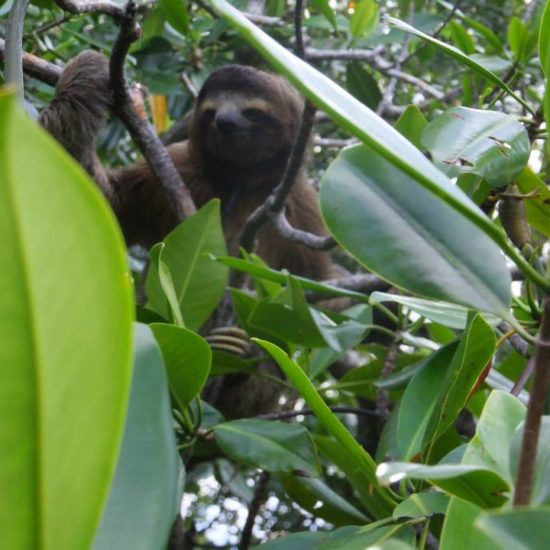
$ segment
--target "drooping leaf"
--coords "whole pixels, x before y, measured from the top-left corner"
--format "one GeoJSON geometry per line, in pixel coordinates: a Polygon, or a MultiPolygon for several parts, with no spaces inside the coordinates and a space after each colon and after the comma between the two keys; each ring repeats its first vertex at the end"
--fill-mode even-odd
{"type": "Polygon", "coordinates": [[[122,446],[110,494],[93,546],[94,550],[107,550],[124,547],[138,549],[160,548],[166,545],[176,515],[179,511],[179,502],[183,488],[183,480],[180,476],[183,467],[179,458],[173,431],[173,422],[167,380],[160,351],[149,328],[144,325],[136,325],[134,349],[134,375],[122,446]]]}
{"type": "Polygon", "coordinates": [[[379,23],[379,16],[380,6],[373,0],[359,0],[355,6],[355,10],[350,19],[350,31],[352,36],[356,39],[365,37],[373,33],[379,23]]]}
{"type": "Polygon", "coordinates": [[[0,317],[2,381],[0,385],[0,485],[3,489],[0,504],[0,529],[2,545],[8,548],[55,548],[59,550],[90,547],[109,489],[120,447],[131,377],[131,346],[133,311],[132,287],[121,233],[105,200],[84,172],[58,144],[18,109],[13,94],[0,94],[0,251],[0,317]]]}
{"type": "Polygon", "coordinates": [[[375,110],[382,98],[382,95],[376,80],[367,69],[364,63],[357,62],[352,62],[347,64],[346,69],[346,89],[355,97],[370,108],[375,110]]]}
{"type": "Polygon", "coordinates": [[[296,471],[300,471],[312,476],[319,476],[320,464],[310,434],[303,426],[276,421],[244,419],[220,424],[215,427],[214,434],[217,443],[228,456],[250,466],[278,473],[292,473],[296,471]]]}
{"type": "Polygon", "coordinates": [[[322,214],[331,232],[343,247],[368,268],[398,286],[426,297],[465,305],[506,317],[510,298],[510,276],[500,250],[480,231],[451,208],[366,146],[355,146],[344,150],[323,175],[320,195],[322,214]]]}
{"type": "MultiPolygon", "coordinates": [[[[217,305],[225,289],[228,271],[225,266],[211,260],[208,254],[225,256],[226,252],[225,242],[221,226],[219,210],[219,200],[212,200],[170,233],[163,241],[165,245],[162,251],[162,260],[170,272],[180,309],[186,327],[192,330],[198,329],[206,320],[217,305]]],[[[165,318],[170,318],[168,301],[162,288],[158,273],[153,263],[146,280],[146,292],[148,299],[148,307],[165,318]]]]}
{"type": "Polygon", "coordinates": [[[500,187],[507,184],[526,167],[530,151],[530,142],[525,128],[512,116],[497,112],[472,109],[464,107],[453,107],[427,125],[422,134],[422,144],[429,150],[436,165],[450,176],[455,176],[462,173],[473,173],[483,177],[492,187],[500,187]]]}

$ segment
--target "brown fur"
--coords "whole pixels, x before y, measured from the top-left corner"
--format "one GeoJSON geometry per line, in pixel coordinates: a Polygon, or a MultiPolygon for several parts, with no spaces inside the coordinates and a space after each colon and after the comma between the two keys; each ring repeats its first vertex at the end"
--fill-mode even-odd
{"type": "MultiPolygon", "coordinates": [[[[237,255],[241,232],[250,214],[263,203],[281,179],[297,132],[303,106],[302,99],[284,78],[248,67],[230,66],[215,71],[207,80],[201,90],[189,126],[189,139],[169,146],[168,150],[197,207],[217,196],[221,201],[224,232],[230,254],[237,255]]],[[[85,51],[67,65],[57,86],[55,98],[41,114],[40,122],[95,179],[115,211],[128,244],[141,244],[147,247],[161,240],[177,223],[156,179],[143,161],[131,166],[110,170],[103,168],[95,153],[96,139],[112,103],[109,87],[108,60],[97,52],[85,51]]],[[[231,376],[207,388],[208,399],[228,416],[241,417],[273,410],[280,394],[280,386],[254,377],[231,376]]],[[[270,224],[259,231],[257,253],[272,267],[316,279],[324,279],[337,275],[327,254],[284,240],[270,224]]],[[[316,191],[307,183],[303,166],[298,175],[286,203],[286,215],[291,224],[300,229],[320,235],[326,234],[319,212],[316,191]]],[[[276,375],[275,366],[268,362],[259,367],[276,375]]]]}
{"type": "MultiPolygon", "coordinates": [[[[221,199],[224,230],[230,254],[237,254],[240,235],[248,216],[261,204],[280,181],[298,128],[303,101],[297,92],[281,77],[244,66],[229,66],[215,71],[206,81],[200,92],[190,126],[189,140],[169,146],[169,151],[177,169],[188,187],[198,209],[214,196],[221,199]],[[224,110],[230,123],[236,124],[236,134],[217,131],[213,117],[224,110]],[[257,107],[247,119],[243,114],[248,106],[257,107]],[[204,112],[212,103],[219,108],[214,112],[204,112]]],[[[67,65],[57,86],[55,98],[41,114],[40,122],[83,166],[98,183],[114,209],[129,245],[137,243],[149,246],[161,240],[175,225],[176,221],[170,217],[165,196],[159,192],[160,186],[143,161],[129,167],[107,170],[100,164],[95,154],[96,135],[104,124],[111,100],[108,82],[108,60],[97,52],[85,51],[67,65]]],[[[258,253],[271,267],[288,269],[293,273],[318,279],[329,278],[334,274],[328,255],[285,240],[269,225],[259,232],[258,253]]],[[[308,185],[302,168],[287,201],[286,212],[289,222],[298,228],[322,235],[325,230],[317,205],[316,192],[308,185]]]]}

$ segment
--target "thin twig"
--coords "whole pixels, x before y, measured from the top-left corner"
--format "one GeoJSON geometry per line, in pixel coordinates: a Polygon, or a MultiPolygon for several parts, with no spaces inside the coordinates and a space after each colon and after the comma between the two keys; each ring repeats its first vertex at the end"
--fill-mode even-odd
{"type": "Polygon", "coordinates": [[[167,202],[177,223],[181,222],[195,211],[195,207],[188,189],[186,188],[169,155],[147,119],[140,116],[136,111],[124,72],[124,62],[130,46],[139,36],[139,27],[136,21],[136,7],[134,1],[129,1],[124,8],[125,17],[120,20],[120,29],[115,42],[110,60],[110,82],[114,100],[114,112],[126,126],[136,144],[144,156],[151,170],[159,180],[160,184],[159,191],[166,195],[167,202]]]}
{"type": "Polygon", "coordinates": [[[66,14],[61,17],[55,20],[48,22],[32,31],[32,35],[38,35],[48,31],[59,26],[72,19],[72,14],[66,14]]]}
{"type": "Polygon", "coordinates": [[[252,538],[252,533],[256,517],[268,494],[268,486],[270,478],[270,474],[268,472],[262,471],[259,475],[256,483],[254,495],[249,507],[247,519],[242,532],[238,550],[246,550],[249,548],[252,538]]]}
{"type": "Polygon", "coordinates": [[[542,321],[534,358],[534,376],[531,389],[526,421],[524,427],[514,498],[514,506],[529,506],[531,496],[537,452],[539,441],[541,420],[544,413],[545,403],[550,383],[550,292],[544,297],[542,321]]]}
{"type": "MultiPolygon", "coordinates": [[[[518,334],[512,334],[507,340],[516,352],[523,357],[527,358],[531,357],[530,345],[518,334]]],[[[513,328],[505,322],[500,322],[496,327],[498,331],[502,334],[506,334],[513,328]]]]}
{"type": "MultiPolygon", "coordinates": [[[[388,348],[386,356],[384,360],[380,380],[383,380],[392,374],[395,369],[399,351],[399,347],[401,340],[401,332],[396,330],[392,341],[388,348]]],[[[390,412],[390,403],[388,391],[382,388],[379,388],[376,394],[376,411],[380,419],[384,422],[388,419],[390,412]]]]}
{"type": "MultiPolygon", "coordinates": [[[[369,294],[376,291],[385,291],[389,289],[391,285],[377,276],[372,274],[357,274],[344,277],[325,280],[322,283],[345,290],[349,290],[369,294]]],[[[307,293],[308,300],[326,299],[326,294],[316,293],[307,293]]]]}

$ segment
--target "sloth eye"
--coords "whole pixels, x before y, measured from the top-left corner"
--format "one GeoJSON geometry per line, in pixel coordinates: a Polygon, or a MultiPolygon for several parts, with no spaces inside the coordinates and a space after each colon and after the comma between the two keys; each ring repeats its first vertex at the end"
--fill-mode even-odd
{"type": "Polygon", "coordinates": [[[272,120],[271,116],[266,113],[266,112],[259,109],[253,108],[245,108],[242,113],[245,117],[255,122],[268,122],[272,120]]]}
{"type": "Polygon", "coordinates": [[[201,122],[208,122],[212,120],[215,116],[216,110],[214,109],[206,109],[201,115],[201,122]]]}

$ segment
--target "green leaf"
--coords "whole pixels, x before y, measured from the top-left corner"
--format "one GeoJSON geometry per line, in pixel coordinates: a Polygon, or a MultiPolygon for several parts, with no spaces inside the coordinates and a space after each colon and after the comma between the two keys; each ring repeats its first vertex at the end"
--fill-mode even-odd
{"type": "Polygon", "coordinates": [[[485,77],[511,96],[532,114],[534,114],[532,108],[503,81],[496,74],[474,61],[466,54],[457,48],[441,41],[418,30],[404,22],[392,17],[386,17],[386,21],[403,31],[410,33],[433,45],[438,49],[462,64],[472,69],[479,74],[485,77]]]}
{"type": "Polygon", "coordinates": [[[426,119],[418,107],[414,105],[408,105],[396,122],[395,129],[401,133],[406,138],[418,149],[422,149],[421,138],[422,132],[427,124],[427,120],[426,119]]]}
{"type": "MultiPolygon", "coordinates": [[[[223,294],[227,280],[228,271],[226,267],[211,260],[207,254],[225,255],[226,251],[219,211],[219,199],[211,201],[173,230],[163,241],[165,245],[162,252],[162,259],[171,274],[180,309],[187,328],[195,331],[205,322],[217,305],[223,294]]],[[[146,282],[146,291],[149,302],[147,306],[165,318],[169,318],[170,309],[156,269],[152,263],[146,282]]]]}
{"type": "Polygon", "coordinates": [[[344,498],[334,491],[320,479],[313,479],[300,476],[287,477],[284,481],[284,488],[288,495],[300,506],[310,512],[313,516],[322,518],[334,525],[339,526],[354,524],[363,524],[368,522],[368,518],[344,498]]]}
{"type": "Polygon", "coordinates": [[[267,351],[277,363],[314,413],[319,421],[325,428],[341,445],[343,450],[350,455],[357,467],[370,482],[370,489],[369,510],[373,515],[384,517],[389,509],[393,508],[393,499],[390,492],[380,491],[375,474],[376,467],[375,462],[328,407],[302,369],[283,352],[280,348],[269,342],[257,339],[252,340],[267,351]]]}
{"type": "Polygon", "coordinates": [[[379,154],[471,221],[499,244],[508,255],[543,288],[550,288],[550,282],[545,280],[519,255],[508,241],[503,231],[496,226],[422,154],[415,147],[388,124],[356,99],[310,65],[292,54],[248,20],[237,10],[224,0],[206,0],[209,4],[280,72],[285,76],[309,99],[351,134],[368,144],[379,154]]]}
{"type": "Polygon", "coordinates": [[[527,44],[529,31],[526,24],[522,20],[517,17],[513,17],[510,21],[508,28],[507,39],[508,37],[508,43],[513,53],[516,60],[521,61],[525,58],[527,44]]]}
{"type": "Polygon", "coordinates": [[[476,526],[501,548],[524,550],[543,548],[548,540],[548,526],[550,522],[550,506],[536,509],[523,508],[491,514],[482,515],[476,522],[476,526]]]}
{"type": "MultiPolygon", "coordinates": [[[[550,445],[546,444],[550,441],[550,416],[542,416],[535,465],[530,502],[531,506],[550,505],[550,445]]],[[[510,457],[510,467],[513,479],[517,479],[517,474],[519,461],[523,439],[524,424],[522,423],[517,429],[511,442],[510,457]]]]}
{"type": "Polygon", "coordinates": [[[463,173],[473,173],[483,177],[492,187],[500,187],[510,182],[526,166],[530,151],[530,142],[525,128],[512,116],[492,111],[484,111],[461,107],[453,107],[427,125],[422,135],[422,143],[429,151],[435,164],[450,176],[456,176],[463,173]]]}
{"type": "MultiPolygon", "coordinates": [[[[375,291],[371,295],[371,302],[377,303],[392,302],[401,304],[418,314],[434,322],[450,328],[463,330],[466,326],[469,312],[468,308],[444,302],[426,300],[405,296],[375,291]]],[[[500,318],[490,315],[484,315],[485,320],[491,324],[499,324],[500,318]]]]}
{"type": "MultiPolygon", "coordinates": [[[[228,256],[224,257],[216,257],[215,260],[235,270],[253,275],[271,281],[283,284],[286,284],[288,280],[288,273],[282,272],[250,261],[228,256]]],[[[338,288],[327,284],[321,283],[302,277],[293,275],[292,279],[297,282],[305,290],[309,290],[336,297],[347,297],[354,298],[360,301],[368,301],[368,296],[362,293],[338,288]]]]}
{"type": "Polygon", "coordinates": [[[548,237],[550,237],[550,191],[544,181],[527,166],[516,178],[516,182],[521,193],[528,195],[529,194],[533,195],[523,199],[525,207],[528,223],[536,229],[548,237]]]}
{"type": "Polygon", "coordinates": [[[346,67],[346,88],[352,95],[371,109],[375,109],[378,105],[382,98],[382,95],[376,80],[366,68],[366,64],[359,62],[349,62],[346,67]]]}
{"type": "Polygon", "coordinates": [[[355,10],[350,19],[350,31],[352,36],[356,39],[368,36],[374,32],[378,26],[380,17],[380,7],[372,0],[360,0],[355,6],[355,10]]]}
{"type": "Polygon", "coordinates": [[[185,36],[189,35],[189,15],[186,2],[182,0],[160,0],[159,6],[168,22],[176,31],[185,36]]]}
{"type": "Polygon", "coordinates": [[[397,520],[405,518],[417,518],[430,517],[436,514],[445,514],[447,508],[449,503],[449,497],[443,493],[437,492],[414,493],[397,506],[393,512],[393,520],[397,520]]]}
{"type": "Polygon", "coordinates": [[[0,251],[0,317],[2,381],[0,385],[0,484],[3,493],[0,502],[0,529],[2,545],[9,549],[38,548],[72,549],[90,546],[106,500],[121,442],[131,378],[131,348],[133,309],[132,287],[122,236],[110,209],[95,185],[59,145],[20,110],[12,93],[0,94],[0,251]]]}
{"type": "Polygon", "coordinates": [[[452,39],[457,48],[463,51],[466,55],[471,55],[475,53],[475,44],[472,36],[468,32],[465,27],[456,21],[452,20],[449,23],[449,30],[450,30],[452,39]]]}
{"type": "Polygon", "coordinates": [[[199,394],[207,380],[211,365],[211,350],[207,342],[199,335],[189,330],[173,325],[161,323],[154,323],[150,326],[162,352],[171,391],[181,408],[188,404],[199,394]]]}
{"type": "Polygon", "coordinates": [[[430,438],[435,439],[444,433],[454,422],[465,405],[471,392],[476,385],[483,371],[492,358],[496,347],[496,337],[492,329],[481,316],[475,315],[461,339],[459,346],[445,375],[443,394],[439,396],[430,424],[427,429],[427,434],[430,438]]]}
{"type": "MultiPolygon", "coordinates": [[[[538,50],[541,66],[547,78],[550,78],[550,4],[547,0],[541,20],[538,45],[538,50]]],[[[547,121],[549,120],[547,111],[547,121]]]]}
{"type": "Polygon", "coordinates": [[[422,296],[469,306],[507,318],[510,299],[510,276],[500,250],[485,235],[446,204],[369,148],[361,145],[345,149],[329,167],[322,178],[320,198],[322,214],[332,234],[344,248],[364,265],[395,285],[422,296]],[[372,228],[376,228],[375,236],[368,238],[372,228]]]}
{"type": "Polygon", "coordinates": [[[479,550],[503,550],[502,546],[495,544],[483,533],[477,527],[477,520],[485,515],[483,509],[467,501],[452,497],[446,514],[441,537],[441,548],[445,550],[462,550],[472,548],[479,550]]]}
{"type": "Polygon", "coordinates": [[[172,275],[167,265],[162,260],[162,252],[165,247],[165,243],[161,242],[151,248],[150,253],[151,264],[156,270],[160,285],[168,302],[174,323],[181,327],[185,326],[175,289],[172,275]]]}
{"type": "Polygon", "coordinates": [[[183,485],[178,473],[184,469],[179,458],[172,426],[173,422],[167,381],[161,354],[149,328],[144,325],[136,325],[134,348],[134,375],[122,446],[109,498],[93,546],[95,550],[109,550],[115,548],[160,548],[166,546],[175,517],[179,511],[179,502],[183,485]]]}
{"type": "Polygon", "coordinates": [[[462,459],[462,464],[475,465],[490,469],[496,472],[512,486],[514,482],[514,477],[511,472],[510,461],[511,448],[514,435],[518,427],[525,417],[526,409],[517,398],[500,391],[493,391],[488,398],[477,426],[475,435],[469,443],[462,459]]]}
{"type": "Polygon", "coordinates": [[[407,387],[406,391],[400,403],[397,430],[397,443],[404,459],[409,460],[423,450],[427,435],[427,430],[439,398],[441,397],[444,391],[445,373],[451,364],[458,346],[458,342],[453,342],[434,353],[423,361],[423,367],[415,375],[407,387]]]}
{"type": "Polygon", "coordinates": [[[448,464],[432,466],[401,462],[393,462],[391,463],[383,463],[378,467],[377,474],[382,483],[394,483],[403,479],[415,479],[426,480],[452,495],[462,498],[482,507],[497,507],[503,504],[507,499],[502,495],[511,488],[506,481],[495,472],[480,466],[448,464]]]}
{"type": "Polygon", "coordinates": [[[320,12],[329,22],[332,26],[335,32],[337,30],[337,23],[335,14],[328,0],[311,0],[310,4],[320,12]]]}
{"type": "Polygon", "coordinates": [[[309,432],[302,425],[266,420],[251,420],[245,419],[225,423],[217,425],[214,430],[215,440],[222,450],[230,457],[250,466],[277,473],[292,473],[298,471],[313,476],[318,476],[320,471],[320,463],[309,432]]]}

